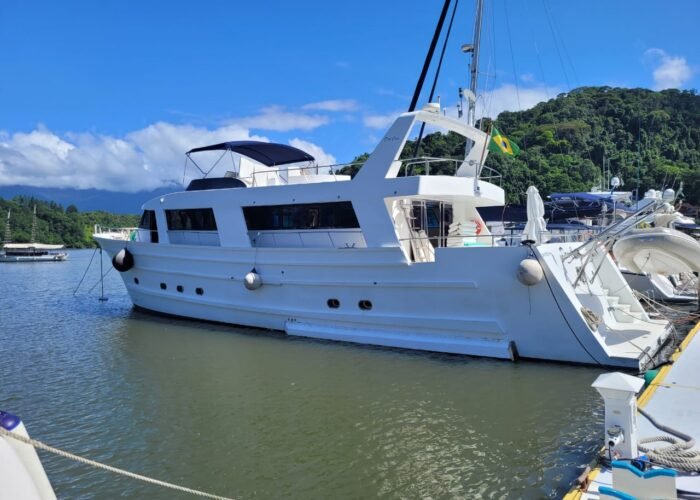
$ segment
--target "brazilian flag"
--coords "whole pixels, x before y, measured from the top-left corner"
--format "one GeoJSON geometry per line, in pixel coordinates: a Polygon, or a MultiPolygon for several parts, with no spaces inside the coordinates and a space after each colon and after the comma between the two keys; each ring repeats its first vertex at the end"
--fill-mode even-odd
{"type": "Polygon", "coordinates": [[[489,151],[498,152],[510,156],[517,156],[520,152],[520,148],[513,142],[504,136],[494,127],[492,127],[491,134],[488,147],[489,151]]]}

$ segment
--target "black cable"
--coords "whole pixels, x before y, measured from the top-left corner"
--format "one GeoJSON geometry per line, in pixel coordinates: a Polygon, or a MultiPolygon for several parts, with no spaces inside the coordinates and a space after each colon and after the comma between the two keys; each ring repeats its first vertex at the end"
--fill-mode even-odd
{"type": "Polygon", "coordinates": [[[436,29],[434,34],[420,75],[417,83],[411,103],[408,110],[410,112],[414,111],[421,92],[426,75],[432,59],[437,42],[438,41],[451,0],[445,0],[436,29]]]}
{"type": "MultiPolygon", "coordinates": [[[[436,86],[440,72],[447,44],[449,39],[459,0],[455,0],[453,9],[447,32],[445,37],[440,56],[434,79],[429,96],[428,102],[432,102],[436,86]]],[[[419,134],[415,144],[413,155],[414,158],[418,156],[418,151],[423,137],[425,126],[425,122],[422,122],[419,134]]]]}
{"type": "Polygon", "coordinates": [[[646,418],[653,426],[662,431],[672,435],[687,442],[693,441],[692,437],[682,432],[672,428],[664,425],[655,420],[649,413],[638,407],[638,412],[646,418]]]}
{"type": "Polygon", "coordinates": [[[571,325],[568,320],[558,301],[555,293],[551,285],[547,276],[547,272],[545,268],[536,253],[532,251],[533,255],[543,269],[543,275],[544,277],[553,299],[562,317],[569,328],[570,331],[580,346],[597,365],[603,366],[601,362],[596,359],[588,350],[583,343],[579,338],[571,325]]]}

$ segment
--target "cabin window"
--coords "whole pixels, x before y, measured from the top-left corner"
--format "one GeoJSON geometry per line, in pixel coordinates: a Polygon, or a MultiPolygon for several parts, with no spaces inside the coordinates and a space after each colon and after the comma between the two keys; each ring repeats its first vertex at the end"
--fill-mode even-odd
{"type": "Polygon", "coordinates": [[[155,211],[151,210],[144,210],[141,220],[139,224],[139,229],[145,230],[149,231],[150,241],[152,243],[158,243],[159,239],[155,211]]]}
{"type": "Polygon", "coordinates": [[[220,242],[218,233],[216,220],[212,208],[199,208],[197,209],[181,209],[165,210],[166,219],[168,228],[168,236],[171,244],[180,244],[213,246],[219,246],[220,242]]]}
{"type": "Polygon", "coordinates": [[[203,209],[195,209],[167,210],[165,211],[168,228],[168,230],[185,231],[191,230],[194,231],[217,231],[216,221],[214,216],[213,209],[209,208],[203,209]]]}
{"type": "Polygon", "coordinates": [[[341,202],[264,206],[243,207],[244,216],[249,231],[283,230],[343,229],[356,229],[360,227],[351,202],[344,201],[341,202]]]}

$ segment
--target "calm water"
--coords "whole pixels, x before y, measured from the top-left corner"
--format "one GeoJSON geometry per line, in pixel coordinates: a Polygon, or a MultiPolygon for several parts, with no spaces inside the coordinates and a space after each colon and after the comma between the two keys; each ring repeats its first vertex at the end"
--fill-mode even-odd
{"type": "MultiPolygon", "coordinates": [[[[76,297],[73,293],[93,251],[72,251],[67,263],[9,264],[0,265],[0,408],[22,416],[32,436],[58,447],[140,473],[236,498],[454,498],[537,498],[561,496],[600,444],[602,406],[590,385],[601,369],[531,362],[516,363],[380,349],[289,338],[276,333],[161,318],[134,312],[116,270],[105,278],[106,303],[97,301],[99,287],[87,293],[99,276],[95,263],[76,297]]],[[[184,498],[170,492],[44,454],[40,455],[60,498],[184,498]]]]}

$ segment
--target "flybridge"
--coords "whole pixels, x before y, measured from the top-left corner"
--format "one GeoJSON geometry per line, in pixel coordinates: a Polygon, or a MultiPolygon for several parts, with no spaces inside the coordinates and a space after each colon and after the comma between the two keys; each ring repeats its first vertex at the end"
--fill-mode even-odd
{"type": "Polygon", "coordinates": [[[475,191],[479,191],[479,180],[500,184],[500,174],[484,166],[488,153],[487,146],[488,135],[472,126],[442,115],[438,103],[430,103],[422,110],[402,114],[390,129],[364,164],[355,163],[320,166],[310,154],[288,145],[257,141],[232,141],[190,149],[187,153],[186,169],[190,161],[202,175],[204,179],[194,179],[187,190],[221,189],[241,187],[256,187],[314,183],[350,180],[351,176],[337,173],[344,167],[361,167],[358,176],[358,181],[363,184],[390,178],[424,176],[437,173],[473,178],[475,191]],[[410,134],[417,123],[427,124],[462,135],[474,145],[466,158],[400,158],[410,134]],[[202,166],[192,157],[193,153],[202,153],[220,152],[206,168],[202,166]],[[216,167],[225,164],[231,165],[223,177],[207,178],[216,167]]]}
{"type": "Polygon", "coordinates": [[[223,143],[207,146],[192,149],[185,154],[189,157],[191,153],[209,151],[230,151],[250,158],[266,166],[277,166],[302,162],[314,162],[316,158],[301,150],[287,145],[258,141],[230,141],[223,143]]]}

